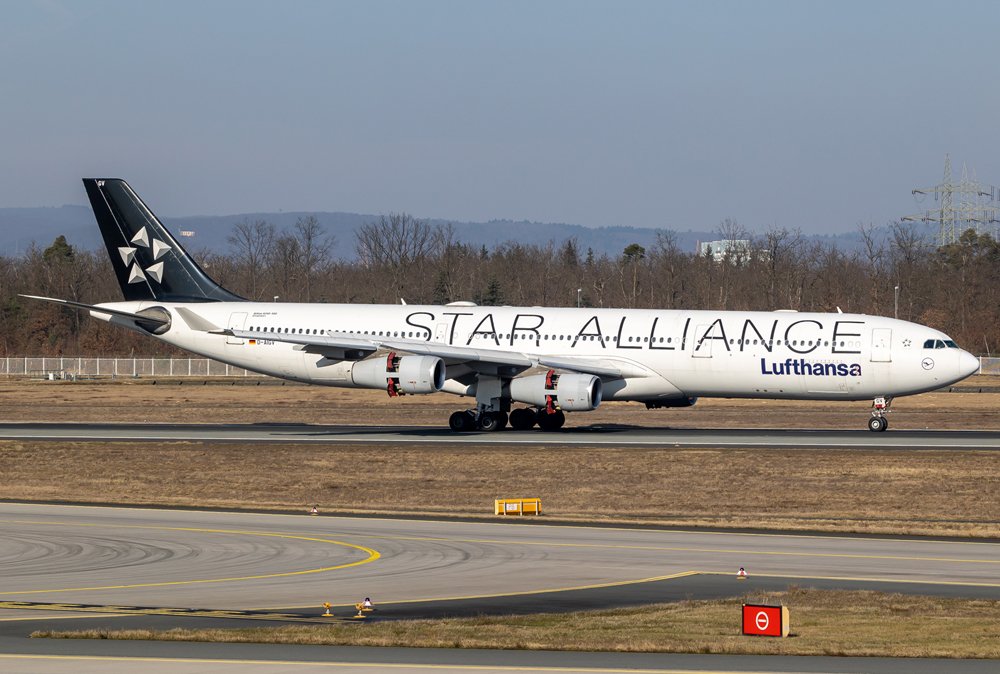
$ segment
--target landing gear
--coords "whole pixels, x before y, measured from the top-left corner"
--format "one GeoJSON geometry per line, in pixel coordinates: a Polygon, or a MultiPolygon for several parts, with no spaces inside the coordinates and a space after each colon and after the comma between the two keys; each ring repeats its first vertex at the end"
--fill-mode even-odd
{"type": "Polygon", "coordinates": [[[484,411],[477,415],[475,410],[464,410],[453,413],[449,420],[449,426],[453,431],[460,432],[482,431],[487,432],[503,430],[509,423],[514,430],[523,431],[530,430],[537,424],[542,431],[555,431],[561,429],[565,423],[565,413],[560,410],[550,413],[546,409],[518,408],[509,413],[484,411]]]}
{"type": "Polygon", "coordinates": [[[512,428],[517,431],[523,431],[532,429],[536,422],[536,411],[530,408],[520,408],[513,410],[510,414],[510,423],[512,428]]]}
{"type": "MultiPolygon", "coordinates": [[[[553,392],[543,395],[544,403],[539,402],[534,406],[511,410],[512,398],[509,386],[511,381],[506,373],[491,374],[480,372],[476,374],[475,385],[476,408],[470,410],[465,410],[453,413],[448,421],[452,431],[465,432],[477,430],[485,432],[499,431],[505,428],[509,422],[514,430],[527,431],[537,425],[542,431],[556,431],[565,425],[565,413],[559,409],[554,384],[550,384],[553,392]]],[[[466,380],[466,386],[471,387],[466,380]]]]}
{"type": "Polygon", "coordinates": [[[506,427],[508,420],[508,415],[503,412],[485,412],[480,414],[478,421],[479,430],[488,432],[500,430],[506,427]]]}
{"type": "Polygon", "coordinates": [[[887,415],[890,410],[892,398],[886,397],[876,397],[873,402],[872,408],[871,417],[868,421],[868,427],[871,432],[884,432],[889,426],[887,415]]]}
{"type": "Polygon", "coordinates": [[[501,430],[505,428],[508,422],[508,415],[504,412],[482,412],[478,416],[474,410],[462,410],[452,414],[449,419],[449,427],[454,431],[459,432],[484,431],[488,432],[501,430]]]}
{"type": "Polygon", "coordinates": [[[871,432],[880,432],[885,431],[888,427],[888,420],[884,417],[873,416],[868,421],[868,427],[871,432]]]}
{"type": "Polygon", "coordinates": [[[544,431],[555,431],[561,429],[565,422],[565,414],[560,409],[550,414],[546,409],[540,409],[536,414],[536,420],[540,429],[544,431]]]}
{"type": "Polygon", "coordinates": [[[453,431],[462,432],[473,431],[476,427],[476,419],[473,410],[462,410],[452,414],[449,419],[449,426],[453,431]]]}

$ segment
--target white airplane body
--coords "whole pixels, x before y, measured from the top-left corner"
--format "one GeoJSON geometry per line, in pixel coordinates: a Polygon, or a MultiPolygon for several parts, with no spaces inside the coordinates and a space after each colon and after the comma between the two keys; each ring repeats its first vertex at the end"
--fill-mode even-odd
{"type": "Polygon", "coordinates": [[[640,401],[651,407],[683,407],[702,397],[876,401],[868,428],[880,432],[888,426],[885,413],[892,398],[929,391],[954,383],[978,371],[979,361],[939,331],[910,322],[861,314],[519,307],[479,307],[466,302],[441,306],[315,304],[243,301],[210,280],[123,180],[85,179],[87,190],[127,301],[87,305],[50,299],[89,311],[93,316],[149,335],[196,354],[276,377],[319,385],[385,389],[390,396],[442,391],[476,398],[476,409],[454,413],[450,422],[454,430],[494,430],[510,423],[517,429],[562,427],[565,411],[591,411],[603,400],[640,401]],[[514,401],[529,405],[510,413],[514,401]]]}

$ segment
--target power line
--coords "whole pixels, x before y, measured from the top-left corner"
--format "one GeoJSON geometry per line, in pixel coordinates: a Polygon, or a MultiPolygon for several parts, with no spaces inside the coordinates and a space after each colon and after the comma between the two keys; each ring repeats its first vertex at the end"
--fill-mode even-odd
{"type": "Polygon", "coordinates": [[[996,238],[997,225],[1000,221],[1000,203],[996,186],[981,183],[976,179],[975,170],[970,174],[964,163],[961,178],[957,183],[953,181],[950,155],[946,155],[943,179],[940,184],[930,187],[913,189],[911,193],[919,203],[923,196],[932,194],[941,207],[927,210],[920,214],[904,216],[901,221],[918,221],[939,224],[938,245],[943,246],[956,242],[962,232],[972,229],[979,234],[988,233],[996,238]]]}

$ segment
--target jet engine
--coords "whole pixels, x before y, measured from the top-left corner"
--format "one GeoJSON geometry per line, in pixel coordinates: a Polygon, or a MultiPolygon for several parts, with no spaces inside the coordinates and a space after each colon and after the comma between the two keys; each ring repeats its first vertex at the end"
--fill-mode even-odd
{"type": "Polygon", "coordinates": [[[599,377],[593,375],[577,374],[560,374],[551,370],[544,375],[538,375],[516,378],[510,381],[510,395],[513,400],[545,408],[556,407],[566,411],[589,411],[598,407],[602,398],[602,383],[599,377]]]}
{"type": "Polygon", "coordinates": [[[394,351],[385,356],[356,362],[351,369],[352,380],[355,385],[368,388],[385,388],[391,397],[407,394],[426,394],[440,391],[445,381],[446,367],[442,359],[434,356],[398,356],[394,351]]]}

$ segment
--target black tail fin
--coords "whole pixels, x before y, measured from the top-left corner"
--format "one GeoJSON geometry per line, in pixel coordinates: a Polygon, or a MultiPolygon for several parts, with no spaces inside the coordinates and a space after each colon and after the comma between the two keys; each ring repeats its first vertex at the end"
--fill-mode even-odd
{"type": "Polygon", "coordinates": [[[83,179],[84,184],[121,288],[126,300],[204,301],[242,301],[242,298],[226,290],[214,281],[200,268],[123,179],[83,179]]]}

